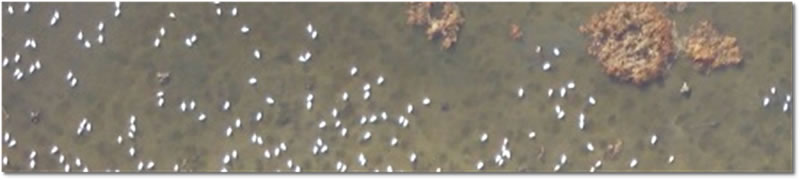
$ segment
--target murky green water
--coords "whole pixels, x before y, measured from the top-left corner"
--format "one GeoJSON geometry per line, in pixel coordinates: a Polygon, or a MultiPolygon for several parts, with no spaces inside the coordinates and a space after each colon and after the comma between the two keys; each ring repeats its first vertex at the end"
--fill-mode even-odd
{"type": "Polygon", "coordinates": [[[182,171],[216,172],[224,167],[232,172],[289,171],[286,162],[290,159],[305,172],[335,172],[337,160],[347,164],[349,172],[384,171],[389,164],[396,171],[430,172],[440,167],[444,172],[474,172],[478,161],[485,162],[484,172],[552,172],[562,153],[569,157],[561,172],[586,172],[596,160],[604,159],[600,172],[793,172],[793,116],[781,110],[785,95],[793,93],[792,3],[691,3],[684,12],[670,14],[682,35],[698,20],[709,19],[724,33],[736,36],[744,56],[743,65],[703,74],[693,69],[685,56],[680,56],[662,80],[641,88],[616,81],[603,74],[595,60],[585,52],[586,39],[577,31],[590,15],[611,6],[605,3],[459,3],[466,20],[455,46],[447,51],[440,50],[438,41],[427,41],[423,29],[406,25],[406,3],[170,3],[123,3],[120,18],[113,18],[114,3],[33,3],[27,15],[22,9],[23,3],[3,3],[3,56],[13,58],[15,51],[22,55],[20,63],[3,68],[3,107],[11,117],[3,120],[4,129],[18,144],[10,149],[4,142],[3,156],[9,158],[3,172],[29,172],[29,151],[37,150],[35,172],[63,172],[64,166],[49,149],[56,144],[74,172],[82,170],[135,172],[139,162],[155,161],[154,171],[171,172],[178,162],[182,171]],[[513,156],[500,168],[493,162],[505,136],[513,156]],[[547,98],[546,89],[563,87],[570,80],[578,86],[564,98],[547,98]],[[603,158],[606,144],[618,138],[624,141],[622,152],[614,159],[603,158]],[[117,145],[116,136],[127,136],[129,115],[137,116],[136,137],[117,145]],[[388,112],[389,120],[359,125],[360,116],[388,112]],[[507,35],[510,22],[519,24],[524,33],[522,41],[510,41],[507,35]],[[341,137],[339,128],[333,129],[332,108],[338,108],[341,125],[349,129],[347,137],[341,137]],[[330,147],[324,155],[312,155],[312,147],[318,136],[330,147]],[[289,147],[278,157],[264,158],[263,151],[275,148],[282,141],[289,147]],[[82,136],[75,135],[80,121],[85,117],[94,125],[92,131],[82,136]],[[178,103],[193,99],[198,103],[196,111],[179,112],[178,103]],[[226,138],[225,129],[238,117],[244,121],[242,127],[226,138]],[[772,85],[778,92],[767,109],[760,104],[772,85]],[[685,80],[692,86],[692,96],[684,99],[677,91],[685,80]],[[171,72],[171,81],[162,87],[155,78],[157,72],[171,72]],[[96,44],[97,23],[105,22],[104,44],[96,44]],[[80,29],[93,45],[88,50],[74,38],[80,29]],[[64,77],[70,69],[79,80],[78,87],[70,88],[64,77]],[[161,25],[168,30],[159,48],[152,47],[161,25]],[[304,30],[309,22],[320,32],[317,40],[311,40],[304,30]],[[308,49],[314,54],[306,65],[296,61],[298,55],[308,49]],[[226,166],[222,161],[224,155],[236,149],[239,157],[226,166]],[[47,26],[55,8],[60,12],[61,19],[55,27],[47,26]],[[42,64],[41,70],[29,76],[27,69],[37,58],[42,64]],[[557,120],[553,108],[557,103],[567,112],[564,120],[557,120]],[[312,111],[306,111],[304,101],[308,92],[315,95],[312,111]],[[578,130],[577,118],[580,112],[587,114],[586,129],[578,130]],[[157,107],[155,93],[165,91],[165,108],[157,107]],[[195,32],[198,38],[193,47],[186,47],[183,40],[195,32]],[[371,98],[363,101],[363,84],[372,83],[371,98]],[[18,67],[26,72],[23,80],[15,82],[12,72],[18,67]],[[41,111],[40,123],[28,121],[29,111],[41,111]],[[36,38],[37,49],[23,49],[26,38],[36,38]],[[401,114],[411,120],[407,128],[402,128],[396,121],[401,114]],[[263,146],[250,143],[252,133],[263,136],[263,146]],[[359,166],[357,157],[362,151],[368,160],[366,167],[359,166]],[[219,110],[223,101],[231,100],[231,111],[219,110]],[[543,61],[554,63],[550,72],[541,71],[543,61]],[[252,121],[254,112],[264,112],[264,121],[252,121]],[[515,97],[519,86],[527,89],[524,99],[515,97]],[[361,133],[372,132],[370,141],[360,142],[361,133]],[[559,47],[562,55],[556,58],[550,53],[553,46],[559,47]],[[277,102],[268,106],[263,98],[271,94],[277,102]],[[594,106],[585,105],[590,94],[599,102],[594,106]],[[655,147],[649,144],[651,134],[660,136],[655,147]],[[396,148],[388,145],[393,135],[400,139],[396,148]],[[360,68],[356,77],[348,75],[352,65],[360,68]],[[432,99],[431,106],[423,106],[420,101],[426,96],[432,99]],[[245,23],[252,29],[244,36],[239,30],[245,23]],[[478,139],[484,131],[490,136],[484,145],[478,139]],[[255,61],[252,51],[259,48],[263,57],[255,61]],[[382,86],[374,83],[380,74],[387,79],[382,86]],[[259,80],[255,87],[246,82],[251,75],[259,80]],[[209,117],[204,123],[196,119],[201,111],[209,117]],[[405,114],[408,103],[415,105],[413,114],[405,114]],[[537,44],[544,47],[542,55],[533,53],[537,44]],[[628,167],[632,157],[639,161],[637,168],[628,167]],[[325,130],[316,127],[322,119],[328,121],[325,130]],[[417,163],[410,163],[409,154],[416,151],[417,163]],[[342,92],[350,93],[350,101],[341,101],[342,92]],[[587,152],[585,143],[592,142],[596,150],[587,152]],[[232,17],[229,10],[238,6],[238,16],[232,17]],[[129,157],[128,148],[135,147],[136,157],[129,157]],[[215,7],[222,7],[224,15],[217,17],[215,7]],[[6,11],[9,5],[15,6],[13,16],[6,11]],[[675,155],[675,163],[667,164],[668,156],[675,155]],[[537,135],[534,140],[527,139],[532,129],[537,135]],[[83,166],[74,165],[75,156],[80,158],[83,166]],[[177,17],[173,20],[167,16],[171,10],[177,17]],[[542,159],[537,158],[542,147],[545,151],[542,159]]]}

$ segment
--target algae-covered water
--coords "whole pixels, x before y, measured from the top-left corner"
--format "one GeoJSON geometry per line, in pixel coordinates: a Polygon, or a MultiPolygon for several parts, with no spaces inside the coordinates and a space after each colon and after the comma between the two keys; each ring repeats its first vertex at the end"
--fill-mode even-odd
{"type": "Polygon", "coordinates": [[[139,163],[155,162],[151,171],[172,172],[176,163],[181,172],[288,172],[297,168],[305,172],[337,172],[337,161],[346,164],[348,172],[384,171],[423,172],[475,172],[478,161],[484,162],[483,172],[552,172],[563,154],[569,158],[558,172],[588,172],[598,159],[604,161],[596,172],[793,172],[793,106],[783,113],[784,96],[793,94],[793,5],[789,3],[690,3],[684,12],[664,12],[676,22],[680,36],[687,34],[691,24],[708,19],[724,34],[735,36],[743,55],[743,64],[706,73],[695,70],[685,55],[679,55],[662,79],[641,88],[606,76],[596,61],[584,51],[588,41],[577,29],[592,15],[613,5],[609,3],[458,3],[466,20],[455,45],[448,50],[440,49],[439,41],[427,40],[423,28],[406,25],[407,3],[122,3],[120,17],[114,17],[115,3],[31,3],[29,12],[24,12],[24,2],[4,2],[2,9],[2,56],[12,60],[18,51],[22,60],[2,68],[2,105],[4,109],[3,129],[17,144],[3,143],[4,172],[63,172],[66,166],[57,159],[62,154],[72,170],[137,172],[139,163]],[[576,86],[564,97],[547,97],[548,88],[558,90],[572,80],[576,86]],[[506,137],[511,155],[500,167],[494,161],[506,137]],[[622,151],[614,158],[605,157],[606,145],[622,139],[622,151]],[[520,41],[509,40],[508,31],[511,23],[519,24],[524,34],[520,41]],[[315,155],[311,151],[319,136],[329,148],[326,153],[315,155]],[[283,141],[287,148],[278,157],[265,158],[264,150],[274,150],[283,141]],[[79,136],[76,132],[83,117],[94,126],[91,131],[79,136]],[[135,139],[127,138],[130,115],[137,117],[135,139]],[[196,110],[181,113],[179,103],[196,100],[196,110]],[[687,99],[678,92],[684,80],[691,86],[692,94],[687,99]],[[296,58],[307,49],[313,54],[310,61],[301,64],[296,58]],[[157,81],[157,72],[170,72],[169,81],[162,85],[157,81]],[[226,137],[226,127],[233,126],[236,118],[241,118],[243,124],[226,137]],[[305,29],[310,22],[320,35],[312,40],[305,29]],[[65,76],[70,70],[79,81],[72,89],[65,76]],[[91,49],[75,39],[79,30],[91,44],[91,49]],[[359,124],[362,116],[378,115],[374,123],[359,124]],[[42,68],[30,75],[27,68],[38,59],[42,68]],[[164,107],[156,107],[158,90],[164,91],[164,107]],[[162,26],[167,30],[158,47],[153,46],[162,26]],[[557,104],[567,113],[560,121],[553,110],[557,104]],[[223,157],[236,149],[238,156],[225,165],[223,157]],[[191,48],[185,45],[185,39],[194,33],[198,38],[191,48]],[[24,77],[17,82],[12,74],[17,67],[24,71],[24,77]],[[35,38],[37,48],[23,48],[27,38],[35,38]],[[308,93],[314,94],[312,110],[305,110],[308,93]],[[55,9],[61,14],[56,26],[49,25],[55,9]],[[578,128],[578,116],[582,112],[586,117],[584,130],[578,128]],[[250,143],[252,134],[264,137],[262,145],[250,143]],[[401,114],[410,121],[405,129],[396,121],[401,114]],[[365,83],[371,85],[369,100],[363,100],[365,83]],[[30,168],[30,151],[36,150],[34,170],[30,168]],[[29,112],[40,112],[38,123],[30,120],[29,112]],[[359,164],[358,154],[363,153],[367,161],[364,167],[359,164]],[[552,70],[542,71],[544,61],[552,62],[552,70]],[[226,99],[232,104],[229,111],[220,110],[226,99]],[[253,121],[255,112],[263,112],[263,121],[253,121]],[[761,106],[765,95],[772,98],[767,108],[761,106]],[[586,102],[590,95],[598,101],[593,107],[586,102]],[[523,99],[516,96],[520,86],[526,91],[523,99]],[[104,34],[103,44],[96,43],[97,34],[104,34]],[[653,134],[659,136],[656,145],[649,144],[653,134]],[[261,59],[254,58],[253,49],[260,49],[261,59]],[[351,66],[359,68],[356,76],[350,76],[351,66]],[[265,103],[266,96],[274,97],[274,105],[265,103]],[[365,132],[371,132],[370,140],[360,140],[365,132]],[[488,133],[488,142],[479,141],[481,134],[488,133]],[[389,146],[391,137],[399,139],[395,147],[389,146]],[[552,48],[558,47],[562,55],[553,56],[552,48]],[[408,103],[415,107],[411,115],[406,112],[408,103]],[[239,31],[244,24],[251,30],[245,34],[239,31]],[[60,147],[57,153],[50,155],[52,145],[60,147]],[[254,86],[247,83],[251,76],[258,80],[254,86]],[[595,151],[588,151],[585,144],[592,142],[595,151]],[[348,128],[347,137],[341,137],[341,128],[348,128]],[[432,101],[428,106],[421,104],[426,96],[432,101]],[[201,113],[208,115],[205,121],[196,120],[201,113]],[[348,102],[341,99],[343,92],[349,92],[348,102]],[[97,26],[102,20],[105,29],[99,33],[97,26]],[[375,80],[381,75],[386,81],[379,85],[375,80]],[[533,52],[537,46],[544,47],[541,54],[533,52]],[[632,169],[629,162],[635,158],[638,164],[632,169]],[[335,119],[341,120],[341,127],[334,128],[335,119]],[[326,128],[319,129],[320,120],[326,121],[326,128]],[[130,157],[129,148],[134,147],[136,156],[130,157]],[[332,109],[337,107],[338,117],[332,117],[332,109]],[[238,15],[231,16],[231,8],[236,7],[238,15]],[[417,157],[413,164],[409,159],[413,152],[417,157]],[[537,133],[534,139],[528,138],[531,131],[537,133]],[[388,120],[379,117],[385,110],[388,120]],[[775,96],[768,91],[775,85],[775,96]],[[675,162],[666,161],[673,154],[675,162]],[[215,14],[219,6],[222,16],[215,14]]]}

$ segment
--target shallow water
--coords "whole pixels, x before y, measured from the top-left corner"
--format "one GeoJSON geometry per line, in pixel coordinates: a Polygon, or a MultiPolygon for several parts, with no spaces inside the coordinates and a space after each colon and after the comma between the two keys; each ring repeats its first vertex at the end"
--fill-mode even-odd
{"type": "MultiPolygon", "coordinates": [[[[605,159],[597,172],[793,172],[793,115],[780,110],[785,95],[793,93],[793,8],[791,3],[690,3],[686,11],[669,13],[682,36],[698,20],[709,19],[723,33],[735,36],[744,56],[743,64],[705,74],[693,69],[685,56],[679,56],[663,79],[641,88],[606,77],[594,59],[585,52],[586,40],[577,30],[591,15],[612,5],[607,3],[459,3],[466,20],[455,46],[444,52],[437,41],[427,41],[422,28],[405,25],[407,3],[170,3],[123,3],[121,17],[113,18],[114,3],[32,3],[28,14],[22,12],[23,3],[3,3],[2,56],[12,58],[17,51],[23,56],[20,63],[3,68],[3,108],[10,118],[3,120],[3,129],[19,142],[12,149],[4,143],[3,154],[9,161],[3,172],[30,172],[28,156],[32,149],[38,151],[36,172],[63,172],[63,167],[49,151],[56,144],[71,164],[76,156],[93,172],[118,169],[123,172],[136,172],[139,161],[156,161],[154,171],[171,172],[174,164],[181,163],[181,171],[216,172],[223,168],[235,172],[258,172],[290,171],[285,162],[290,159],[305,172],[335,172],[337,160],[346,163],[350,172],[384,171],[389,164],[396,171],[430,172],[440,167],[444,172],[474,172],[476,162],[484,161],[486,172],[552,172],[562,152],[569,157],[561,172],[586,172],[597,159],[605,159]],[[506,136],[513,155],[501,168],[494,164],[494,157],[506,136]],[[622,152],[615,159],[603,158],[606,144],[618,138],[624,141],[622,152]],[[564,98],[547,98],[546,89],[563,87],[570,80],[578,85],[564,98]],[[117,145],[116,136],[126,136],[130,115],[137,116],[137,136],[117,145]],[[360,126],[360,117],[386,111],[390,119],[360,126]],[[510,41],[507,35],[509,23],[519,24],[524,33],[522,41],[510,41]],[[349,129],[345,138],[332,125],[331,108],[338,108],[342,126],[349,129]],[[318,136],[331,148],[326,154],[313,156],[310,150],[318,136]],[[275,148],[282,141],[289,147],[279,157],[265,158],[262,151],[275,148]],[[85,116],[93,125],[93,130],[84,136],[75,135],[79,123],[85,116]],[[178,103],[193,99],[199,104],[194,112],[179,112],[178,103]],[[779,89],[768,109],[760,106],[771,85],[779,89]],[[234,130],[232,137],[225,137],[225,127],[232,126],[237,116],[243,120],[242,128],[234,130]],[[692,86],[692,96],[686,99],[677,92],[684,80],[692,86]],[[96,44],[97,22],[105,22],[104,44],[96,44]],[[78,87],[70,88],[64,77],[70,69],[79,80],[78,87]],[[168,30],[158,49],[152,46],[161,25],[168,30]],[[239,158],[226,165],[221,162],[224,155],[236,148],[239,158]],[[158,84],[156,72],[171,72],[171,80],[165,85],[158,84]],[[74,38],[80,29],[93,45],[88,49],[74,38]],[[321,35],[312,41],[304,30],[311,22],[321,35]],[[37,59],[42,62],[42,69],[30,76],[26,68],[37,59]],[[587,126],[582,132],[576,127],[579,112],[587,115],[587,126]],[[55,27],[47,26],[54,9],[60,11],[61,19],[55,27]],[[22,45],[29,36],[37,39],[37,49],[24,49],[22,45]],[[305,65],[295,59],[307,49],[314,54],[305,65]],[[308,92],[315,95],[312,111],[306,111],[304,101],[308,92]],[[552,108],[558,103],[568,114],[558,121],[552,108]],[[16,67],[26,71],[24,79],[16,82],[11,74],[16,67]],[[165,108],[157,107],[155,93],[165,91],[165,108]],[[366,101],[362,99],[364,83],[372,83],[371,97],[366,101]],[[196,32],[198,39],[192,48],[184,45],[184,39],[196,32]],[[251,144],[250,137],[254,132],[264,137],[264,145],[251,144]],[[29,111],[41,111],[40,123],[28,121],[29,111]],[[395,122],[400,114],[411,120],[406,129],[395,122]],[[368,160],[366,167],[358,166],[357,155],[363,152],[368,160]],[[360,142],[360,135],[369,130],[373,136],[368,142],[360,142]],[[543,72],[540,65],[545,61],[553,62],[551,71],[543,72]],[[231,111],[219,110],[224,100],[231,100],[231,111]],[[264,121],[252,121],[254,112],[264,112],[264,121]],[[590,107],[585,101],[590,94],[599,101],[590,107]],[[516,98],[518,87],[525,87],[525,98],[516,98]],[[238,31],[244,23],[251,28],[246,36],[238,31]],[[490,139],[483,145],[478,138],[486,131],[490,139]],[[563,52],[558,58],[549,53],[556,46],[563,52]],[[660,138],[655,146],[648,144],[653,133],[660,138]],[[351,65],[359,68],[356,77],[348,75],[351,65]],[[388,145],[394,135],[400,140],[396,148],[388,145]],[[415,105],[413,114],[405,114],[407,103],[415,105]],[[259,80],[255,87],[246,82],[252,75],[259,80]],[[196,119],[201,111],[209,116],[203,123],[196,119]],[[261,49],[262,59],[253,58],[253,49],[261,49]],[[633,157],[640,163],[634,169],[627,166],[633,157]],[[425,107],[420,101],[427,95],[433,102],[425,107]],[[586,152],[585,143],[592,142],[596,151],[586,152]],[[386,77],[383,86],[374,83],[379,75],[386,77]],[[264,98],[274,96],[276,104],[266,105],[264,98]],[[318,129],[319,120],[327,120],[328,128],[318,129]],[[411,152],[417,152],[417,163],[408,161],[411,152]],[[342,92],[350,93],[350,101],[341,101],[342,92]],[[136,148],[136,157],[128,156],[128,147],[136,148]],[[230,9],[238,6],[238,16],[231,17],[230,9]],[[537,45],[544,47],[542,55],[533,52],[537,45]],[[535,140],[527,139],[531,129],[537,133],[535,140]],[[215,7],[222,7],[224,15],[217,17],[215,7]],[[668,155],[675,155],[675,163],[667,164],[668,155]],[[8,15],[7,6],[14,6],[15,14],[8,15]],[[542,159],[536,158],[542,147],[545,151],[542,159]],[[171,11],[178,17],[173,20],[166,15],[171,11]]],[[[73,163],[72,171],[82,170],[73,163]]]]}

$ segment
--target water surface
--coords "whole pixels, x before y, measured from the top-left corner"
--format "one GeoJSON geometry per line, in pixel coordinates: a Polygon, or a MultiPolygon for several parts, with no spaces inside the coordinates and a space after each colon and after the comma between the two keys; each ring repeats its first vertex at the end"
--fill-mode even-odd
{"type": "Polygon", "coordinates": [[[596,61],[584,51],[588,40],[577,29],[593,14],[612,6],[608,3],[459,3],[466,19],[457,43],[450,50],[441,50],[438,41],[428,41],[422,28],[405,25],[407,3],[169,3],[122,3],[121,17],[113,17],[114,3],[32,3],[30,12],[22,13],[23,3],[3,3],[2,56],[11,58],[19,51],[23,60],[3,68],[3,108],[11,117],[3,120],[4,130],[19,142],[15,147],[2,146],[10,164],[3,167],[3,172],[28,172],[28,153],[36,149],[37,172],[63,172],[63,166],[49,153],[51,145],[58,145],[69,163],[77,156],[90,171],[120,170],[135,173],[139,161],[156,161],[155,171],[171,172],[175,163],[182,163],[181,171],[216,172],[224,167],[233,172],[259,172],[290,171],[285,162],[290,159],[307,172],[334,172],[337,160],[346,163],[350,172],[384,171],[389,164],[396,171],[428,172],[440,168],[446,172],[473,172],[477,161],[485,162],[484,172],[551,172],[562,153],[569,157],[561,172],[586,172],[596,160],[602,159],[606,144],[621,138],[624,150],[614,159],[604,159],[600,172],[793,172],[793,116],[781,110],[785,95],[793,93],[793,8],[791,3],[690,3],[685,12],[667,12],[676,23],[680,34],[685,36],[691,24],[708,19],[723,33],[736,37],[744,58],[741,65],[705,73],[694,70],[685,55],[677,58],[663,79],[641,88],[606,76],[596,61]],[[513,155],[501,168],[492,162],[506,136],[513,155]],[[38,58],[43,69],[16,82],[11,74],[16,67],[26,70],[38,58]],[[129,115],[137,116],[137,138],[116,144],[116,136],[127,134],[129,115]],[[578,86],[564,98],[547,98],[547,88],[558,89],[571,80],[578,86]],[[360,126],[360,117],[387,111],[390,120],[360,126]],[[524,34],[522,41],[510,41],[507,33],[510,23],[519,24],[524,34]],[[318,136],[331,148],[325,155],[312,155],[311,148],[318,136]],[[329,112],[337,107],[342,126],[349,129],[347,137],[341,137],[329,112]],[[281,142],[288,144],[288,151],[267,160],[262,151],[275,148],[281,142]],[[89,135],[76,136],[76,128],[83,117],[94,124],[89,135]],[[779,89],[768,109],[760,106],[771,85],[779,89]],[[193,99],[198,103],[197,111],[179,112],[178,103],[193,99]],[[686,99],[677,92],[684,80],[692,86],[692,96],[686,99]],[[171,72],[171,82],[161,86],[155,78],[156,72],[171,72]],[[225,130],[238,117],[245,123],[228,138],[225,130]],[[70,69],[80,81],[76,88],[70,88],[64,77],[70,69]],[[105,22],[104,44],[95,43],[99,21],[105,22]],[[236,148],[239,158],[224,166],[222,156],[236,148]],[[157,49],[152,45],[161,25],[168,31],[157,49]],[[304,29],[311,22],[321,35],[315,40],[310,39],[304,29]],[[93,45],[88,49],[74,38],[80,29],[93,45]],[[313,53],[312,60],[304,64],[297,61],[297,56],[308,49],[313,53]],[[584,131],[577,128],[577,117],[582,111],[588,118],[584,131]],[[557,120],[553,108],[557,103],[567,112],[564,120],[557,120]],[[62,17],[55,27],[47,26],[55,8],[62,17]],[[28,120],[29,111],[41,111],[41,121],[35,124],[28,120]],[[165,91],[165,107],[157,108],[155,93],[165,91]],[[366,101],[362,99],[364,83],[372,83],[371,97],[366,101]],[[264,137],[264,146],[249,143],[253,132],[264,137]],[[198,39],[192,48],[184,45],[184,39],[196,32],[198,39]],[[37,49],[26,49],[22,46],[27,38],[36,38],[37,49]],[[315,94],[312,111],[305,110],[306,94],[315,94]],[[395,123],[400,114],[410,119],[407,129],[395,123]],[[358,166],[357,155],[363,152],[368,160],[367,167],[358,166]],[[373,134],[370,141],[361,142],[359,136],[368,130],[373,134]],[[264,112],[264,121],[251,121],[254,112],[264,112]],[[553,64],[551,71],[543,72],[540,65],[547,60],[553,64]],[[219,110],[225,99],[233,103],[230,111],[219,110]],[[397,148],[387,145],[394,135],[400,140],[397,148]],[[490,135],[485,145],[478,141],[484,131],[490,135]],[[584,144],[591,141],[597,150],[588,153],[584,144]],[[265,103],[264,97],[273,96],[277,102],[270,106],[265,103]],[[209,117],[204,123],[195,119],[202,111],[209,117]],[[549,53],[556,46],[563,52],[558,58],[549,53]],[[245,23],[252,30],[244,36],[239,30],[245,23]],[[589,95],[597,99],[595,107],[586,105],[589,95]],[[413,151],[419,156],[416,164],[407,160],[413,151]],[[519,87],[526,89],[524,99],[515,96],[519,87]],[[655,147],[649,143],[652,134],[660,136],[655,147]],[[379,86],[374,82],[379,75],[385,76],[385,83],[379,86]],[[253,59],[253,49],[261,50],[262,59],[253,59]],[[350,66],[358,66],[358,75],[349,76],[350,66]],[[251,76],[258,78],[256,87],[246,83],[251,76]],[[328,128],[318,129],[319,120],[327,120],[328,128]],[[407,104],[414,104],[414,113],[405,114],[407,104]],[[634,157],[639,161],[637,168],[627,167],[634,157]],[[136,148],[136,157],[127,156],[131,145],[136,148]],[[347,103],[340,99],[342,92],[351,94],[347,103]],[[421,104],[423,97],[432,98],[429,107],[421,104]],[[238,16],[230,16],[231,7],[238,7],[238,16]],[[7,6],[14,6],[16,14],[8,15],[7,6]],[[534,53],[535,46],[543,46],[543,54],[534,53]],[[224,16],[214,14],[217,7],[222,7],[224,16]],[[528,132],[536,131],[536,139],[529,140],[528,132]],[[671,154],[677,158],[671,165],[666,162],[671,154]],[[546,150],[542,159],[537,158],[541,147],[546,150]],[[166,15],[175,12],[175,20],[166,15]]]}

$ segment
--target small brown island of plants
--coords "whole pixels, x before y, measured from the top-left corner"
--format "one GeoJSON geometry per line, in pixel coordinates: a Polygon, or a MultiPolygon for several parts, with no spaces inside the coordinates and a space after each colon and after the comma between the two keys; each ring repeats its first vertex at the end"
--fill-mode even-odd
{"type": "Polygon", "coordinates": [[[666,63],[673,54],[675,48],[673,42],[674,22],[668,19],[656,5],[649,3],[619,3],[602,12],[593,15],[588,22],[580,27],[579,31],[589,36],[590,42],[587,49],[589,54],[595,56],[597,61],[603,66],[604,72],[623,81],[630,82],[639,85],[662,76],[666,63]]]}
{"type": "Polygon", "coordinates": [[[441,45],[442,49],[448,49],[457,41],[458,32],[460,31],[460,27],[465,21],[458,6],[452,2],[432,3],[434,2],[411,2],[408,10],[407,11],[408,16],[407,21],[408,25],[422,26],[426,28],[426,34],[429,40],[432,40],[437,37],[441,38],[441,45]],[[432,9],[436,9],[440,11],[432,12],[432,9]]]}
{"type": "Polygon", "coordinates": [[[735,65],[740,63],[742,58],[739,47],[737,46],[735,37],[727,36],[721,34],[713,27],[709,21],[702,21],[693,26],[691,34],[687,38],[685,48],[685,50],[690,61],[694,63],[695,67],[699,69],[707,71],[728,65],[735,65]]]}

